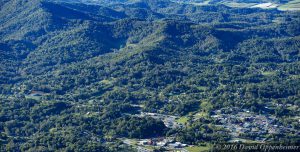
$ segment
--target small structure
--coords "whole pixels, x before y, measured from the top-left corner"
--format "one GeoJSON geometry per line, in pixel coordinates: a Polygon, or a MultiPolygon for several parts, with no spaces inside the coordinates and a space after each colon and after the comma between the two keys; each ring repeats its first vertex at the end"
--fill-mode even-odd
{"type": "Polygon", "coordinates": [[[163,141],[159,142],[157,142],[157,146],[158,146],[162,147],[167,145],[167,143],[163,141]]]}
{"type": "Polygon", "coordinates": [[[147,145],[149,141],[147,140],[142,140],[138,142],[140,143],[138,144],[143,145],[147,145]]]}
{"type": "Polygon", "coordinates": [[[177,142],[169,144],[170,147],[175,148],[180,148],[188,146],[186,145],[188,144],[183,144],[180,142],[177,142]]]}
{"type": "Polygon", "coordinates": [[[180,144],[176,143],[172,143],[168,145],[172,148],[180,148],[182,146],[180,144]]]}

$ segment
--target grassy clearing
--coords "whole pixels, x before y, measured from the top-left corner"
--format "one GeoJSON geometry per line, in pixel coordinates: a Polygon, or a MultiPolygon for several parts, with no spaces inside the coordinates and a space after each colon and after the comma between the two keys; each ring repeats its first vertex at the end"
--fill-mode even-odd
{"type": "Polygon", "coordinates": [[[226,2],[221,3],[229,7],[230,7],[245,8],[253,6],[257,4],[258,3],[244,3],[230,2],[226,1],[226,2]]]}
{"type": "Polygon", "coordinates": [[[237,140],[242,142],[243,143],[252,143],[252,144],[256,143],[260,143],[260,142],[252,140],[239,138],[233,138],[228,142],[232,142],[237,141],[237,140]]]}
{"type": "Polygon", "coordinates": [[[112,83],[116,80],[113,78],[109,78],[111,79],[105,79],[99,82],[102,84],[107,85],[114,84],[112,83]]]}
{"type": "Polygon", "coordinates": [[[201,91],[205,91],[208,90],[208,87],[202,86],[197,86],[197,89],[201,91]]]}
{"type": "Polygon", "coordinates": [[[205,113],[210,112],[211,109],[213,109],[213,105],[208,101],[201,101],[200,105],[201,111],[205,113]]]}
{"type": "Polygon", "coordinates": [[[284,11],[299,11],[300,9],[300,0],[294,0],[292,1],[291,1],[283,5],[282,5],[277,9],[284,11]]]}
{"type": "Polygon", "coordinates": [[[198,119],[199,118],[203,118],[208,116],[209,115],[205,112],[198,112],[200,113],[196,113],[194,116],[194,118],[198,119]]]}
{"type": "Polygon", "coordinates": [[[202,152],[209,151],[210,150],[210,146],[192,146],[194,147],[190,147],[184,148],[190,152],[202,152]]]}
{"type": "Polygon", "coordinates": [[[40,100],[41,98],[41,96],[36,96],[26,95],[25,98],[27,99],[40,100]]]}
{"type": "Polygon", "coordinates": [[[262,75],[267,76],[271,76],[276,75],[276,72],[270,71],[269,71],[262,72],[262,75]]]}
{"type": "Polygon", "coordinates": [[[192,2],[188,4],[190,4],[198,6],[210,5],[209,4],[211,0],[205,0],[207,1],[199,2],[192,2]]]}
{"type": "Polygon", "coordinates": [[[300,79],[300,75],[290,75],[290,78],[295,79],[300,79]]]}
{"type": "Polygon", "coordinates": [[[184,124],[188,122],[188,118],[186,116],[182,116],[184,117],[181,117],[177,120],[175,120],[179,123],[184,124]]]}

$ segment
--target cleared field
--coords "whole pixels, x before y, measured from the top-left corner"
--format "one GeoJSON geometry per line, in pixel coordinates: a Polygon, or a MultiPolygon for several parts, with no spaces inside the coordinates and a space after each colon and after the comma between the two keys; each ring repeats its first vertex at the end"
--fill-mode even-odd
{"type": "Polygon", "coordinates": [[[187,123],[188,119],[188,118],[184,116],[185,117],[181,117],[176,121],[179,123],[183,124],[187,123]]]}
{"type": "Polygon", "coordinates": [[[201,91],[205,91],[208,90],[208,87],[202,86],[198,86],[197,89],[201,91]]]}
{"type": "Polygon", "coordinates": [[[272,71],[266,71],[261,73],[263,74],[261,75],[267,76],[271,76],[276,75],[276,72],[272,71]]]}
{"type": "Polygon", "coordinates": [[[231,7],[244,8],[251,7],[257,4],[258,3],[240,3],[227,1],[225,2],[220,3],[223,4],[229,7],[231,7]]]}
{"type": "Polygon", "coordinates": [[[258,8],[267,9],[276,8],[279,6],[277,4],[269,3],[261,3],[263,4],[258,4],[251,7],[252,8],[258,8]]]}
{"type": "Polygon", "coordinates": [[[287,11],[299,11],[300,9],[300,0],[294,0],[292,1],[291,1],[285,4],[278,7],[278,10],[287,11]]]}
{"type": "Polygon", "coordinates": [[[25,98],[27,99],[40,100],[42,98],[39,96],[34,96],[26,95],[25,98]]]}
{"type": "Polygon", "coordinates": [[[198,112],[200,113],[196,113],[194,116],[194,118],[198,119],[199,118],[207,117],[209,115],[207,113],[203,112],[198,112]]]}
{"type": "Polygon", "coordinates": [[[209,151],[210,150],[210,146],[192,146],[194,147],[189,147],[185,148],[187,151],[192,152],[202,152],[209,151]]]}
{"type": "Polygon", "coordinates": [[[254,1],[248,2],[224,0],[218,1],[206,0],[204,0],[200,2],[198,1],[186,1],[188,2],[180,1],[176,1],[174,2],[190,4],[199,6],[210,5],[218,4],[222,4],[229,7],[242,8],[253,8],[270,9],[276,9],[283,11],[299,11],[300,9],[300,0],[292,0],[285,4],[279,3],[276,1],[271,1],[267,2],[263,1],[254,1]]]}

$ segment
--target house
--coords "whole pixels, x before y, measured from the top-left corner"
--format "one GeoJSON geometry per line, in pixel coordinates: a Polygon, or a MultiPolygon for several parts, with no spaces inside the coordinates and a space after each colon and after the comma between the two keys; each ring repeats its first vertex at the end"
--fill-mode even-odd
{"type": "Polygon", "coordinates": [[[143,145],[147,145],[149,141],[147,140],[142,140],[138,142],[140,143],[138,144],[143,145]]]}
{"type": "Polygon", "coordinates": [[[155,141],[151,139],[150,141],[149,139],[147,144],[150,145],[156,145],[156,142],[155,141]]]}
{"type": "Polygon", "coordinates": [[[185,144],[181,144],[182,147],[187,147],[189,145],[185,144]]]}

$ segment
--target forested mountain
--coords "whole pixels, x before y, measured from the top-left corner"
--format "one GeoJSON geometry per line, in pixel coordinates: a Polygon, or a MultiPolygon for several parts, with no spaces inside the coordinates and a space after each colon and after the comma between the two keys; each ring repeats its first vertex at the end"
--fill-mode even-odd
{"type": "MultiPolygon", "coordinates": [[[[0,151],[133,151],[137,149],[121,141],[125,138],[142,138],[173,137],[178,141],[192,145],[209,144],[217,142],[227,142],[237,136],[220,126],[220,122],[212,117],[220,109],[236,107],[257,115],[277,119],[273,123],[279,127],[281,131],[259,135],[266,142],[299,143],[299,136],[300,76],[300,13],[296,11],[280,11],[276,9],[269,9],[230,7],[222,4],[194,5],[195,1],[186,2],[163,0],[101,0],[97,1],[45,0],[1,0],[0,6],[0,151]],[[167,127],[165,122],[155,117],[139,117],[140,112],[147,112],[174,116],[188,119],[179,128],[167,127]]],[[[239,134],[239,138],[256,141],[258,137],[250,131],[239,134]]]]}

